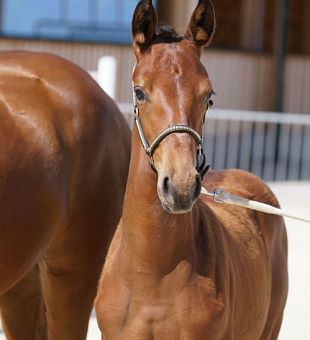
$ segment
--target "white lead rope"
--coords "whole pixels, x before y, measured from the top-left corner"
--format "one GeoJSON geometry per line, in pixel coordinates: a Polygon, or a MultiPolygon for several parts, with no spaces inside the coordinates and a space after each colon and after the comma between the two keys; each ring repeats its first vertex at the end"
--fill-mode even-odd
{"type": "Polygon", "coordinates": [[[280,209],[267,204],[251,200],[228,193],[221,189],[215,189],[214,192],[209,192],[202,186],[201,194],[207,195],[213,197],[213,200],[218,203],[227,203],[229,204],[247,208],[249,209],[271,214],[288,217],[297,220],[308,223],[310,223],[310,219],[301,218],[297,216],[287,213],[280,209]]]}

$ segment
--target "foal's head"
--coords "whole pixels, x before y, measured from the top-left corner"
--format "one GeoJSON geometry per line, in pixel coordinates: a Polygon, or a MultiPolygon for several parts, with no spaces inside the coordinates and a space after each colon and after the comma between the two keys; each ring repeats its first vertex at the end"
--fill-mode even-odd
{"type": "Polygon", "coordinates": [[[200,0],[192,16],[185,35],[178,35],[173,29],[157,25],[157,16],[151,0],[141,0],[138,4],[134,14],[132,25],[133,37],[133,47],[137,62],[133,74],[134,99],[136,107],[136,120],[143,146],[150,157],[151,165],[158,174],[157,191],[164,208],[171,213],[184,213],[190,210],[200,194],[202,176],[206,169],[203,163],[204,157],[201,147],[201,140],[203,120],[213,93],[212,86],[207,73],[200,61],[202,50],[210,41],[214,32],[215,24],[214,11],[211,1],[205,0],[200,0]]]}

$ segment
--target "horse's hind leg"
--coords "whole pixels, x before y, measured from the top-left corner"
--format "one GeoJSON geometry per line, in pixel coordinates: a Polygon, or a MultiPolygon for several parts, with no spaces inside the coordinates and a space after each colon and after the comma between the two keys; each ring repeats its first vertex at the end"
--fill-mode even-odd
{"type": "Polygon", "coordinates": [[[65,268],[60,268],[57,264],[55,265],[47,261],[41,264],[41,271],[44,272],[42,276],[42,282],[46,307],[46,314],[48,326],[48,340],[77,340],[86,338],[88,322],[92,304],[92,292],[90,295],[91,287],[84,287],[84,276],[78,273],[71,272],[65,268]]]}
{"type": "Polygon", "coordinates": [[[95,296],[98,278],[100,272],[99,267],[93,271],[91,261],[95,259],[82,259],[65,256],[65,261],[62,265],[59,259],[55,259],[46,258],[41,264],[43,293],[46,306],[46,314],[48,326],[48,340],[81,340],[86,338],[90,313],[92,309],[95,296]]]}
{"type": "Polygon", "coordinates": [[[102,235],[94,233],[89,226],[88,232],[94,238],[89,240],[89,234],[81,235],[77,227],[74,232],[69,231],[59,243],[53,245],[44,256],[40,264],[42,287],[46,309],[46,313],[48,328],[48,340],[81,340],[86,338],[90,314],[93,307],[93,303],[96,293],[97,285],[104,260],[105,250],[106,246],[102,242],[102,235]]]}
{"type": "Polygon", "coordinates": [[[38,266],[35,266],[24,278],[8,291],[0,297],[0,306],[2,323],[6,336],[8,340],[40,340],[47,339],[47,330],[45,318],[44,305],[42,298],[41,292],[40,275],[38,266]]]}

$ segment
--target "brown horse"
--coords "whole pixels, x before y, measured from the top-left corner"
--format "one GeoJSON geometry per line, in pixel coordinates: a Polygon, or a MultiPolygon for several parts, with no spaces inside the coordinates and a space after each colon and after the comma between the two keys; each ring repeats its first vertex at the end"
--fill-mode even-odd
{"type": "Polygon", "coordinates": [[[130,132],[126,122],[114,103],[84,71],[66,60],[47,54],[16,52],[0,54],[0,216],[0,306],[3,326],[8,339],[26,340],[43,339],[85,339],[89,317],[105,255],[121,214],[130,157],[130,132]]]}
{"type": "MultiPolygon", "coordinates": [[[[157,17],[151,1],[141,0],[137,6],[133,20],[134,50],[137,62],[133,75],[136,107],[136,126],[132,138],[132,154],[121,222],[112,241],[101,278],[96,301],[96,312],[103,339],[108,340],[124,339],[129,340],[173,339],[177,340],[233,339],[237,340],[276,339],[280,328],[287,295],[287,243],[285,226],[282,218],[235,207],[217,204],[208,198],[198,199],[201,187],[201,177],[205,171],[201,147],[201,135],[204,116],[213,91],[207,73],[199,60],[202,48],[209,42],[213,34],[215,23],[213,7],[209,0],[200,1],[192,16],[186,35],[181,37],[170,29],[157,26],[157,17]]],[[[274,195],[260,179],[251,174],[236,170],[209,172],[205,179],[207,189],[219,187],[236,194],[274,205],[278,204],[274,195]]]]}

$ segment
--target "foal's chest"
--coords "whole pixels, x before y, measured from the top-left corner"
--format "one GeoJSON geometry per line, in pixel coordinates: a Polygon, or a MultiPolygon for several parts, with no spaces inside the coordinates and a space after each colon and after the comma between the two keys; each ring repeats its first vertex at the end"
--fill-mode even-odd
{"type": "Polygon", "coordinates": [[[111,318],[111,313],[119,313],[118,318],[114,314],[113,320],[119,319],[118,326],[114,325],[112,330],[110,322],[105,322],[104,327],[109,335],[106,339],[147,340],[167,340],[204,340],[208,338],[216,340],[222,338],[225,327],[220,326],[226,323],[224,305],[220,299],[215,297],[215,291],[213,281],[203,277],[195,276],[189,280],[183,281],[179,276],[179,281],[172,281],[171,277],[162,280],[158,285],[149,290],[139,291],[128,291],[122,300],[128,301],[126,308],[114,309],[109,313],[111,318]]]}

